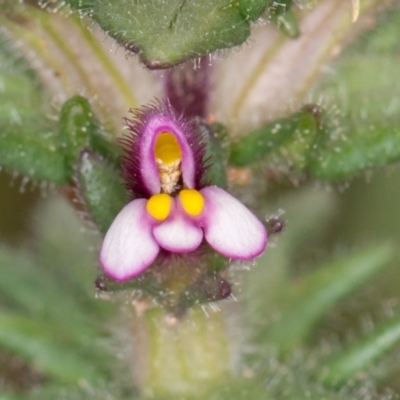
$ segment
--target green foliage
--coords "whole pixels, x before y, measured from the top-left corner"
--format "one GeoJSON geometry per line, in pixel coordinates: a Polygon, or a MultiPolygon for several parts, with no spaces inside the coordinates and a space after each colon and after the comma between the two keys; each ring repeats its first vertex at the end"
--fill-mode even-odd
{"type": "Polygon", "coordinates": [[[339,113],[327,112],[326,131],[318,143],[309,166],[311,173],[320,178],[330,180],[341,180],[351,177],[364,170],[389,164],[400,160],[400,108],[397,94],[400,89],[397,70],[399,45],[394,40],[400,20],[400,13],[395,9],[391,14],[382,18],[376,29],[359,39],[334,66],[336,70],[335,74],[341,78],[327,79],[319,89],[339,113]]]}
{"type": "Polygon", "coordinates": [[[389,246],[381,246],[354,255],[345,257],[325,266],[320,267],[308,276],[302,276],[299,282],[295,282],[294,288],[289,291],[290,298],[279,320],[267,328],[266,339],[269,343],[275,344],[281,352],[288,352],[300,344],[305,342],[316,323],[328,312],[331,307],[344,297],[352,293],[375,274],[388,264],[394,254],[393,249],[389,246]]]}
{"type": "Polygon", "coordinates": [[[372,334],[355,343],[333,359],[327,362],[322,374],[320,374],[320,379],[327,385],[337,386],[347,381],[349,377],[354,376],[360,372],[364,372],[377,360],[378,360],[391,350],[400,342],[400,319],[398,315],[395,318],[376,327],[372,334]]]}
{"type": "MultiPolygon", "coordinates": [[[[150,68],[165,68],[182,62],[188,59],[195,58],[219,49],[232,47],[243,43],[250,34],[249,20],[255,19],[266,6],[266,0],[232,2],[231,0],[200,0],[192,1],[172,0],[168,1],[158,0],[152,0],[135,2],[124,0],[111,1],[105,0],[96,0],[91,2],[91,8],[89,13],[100,25],[107,32],[128,49],[138,52],[143,62],[150,68]]],[[[86,2],[81,4],[75,0],[68,2],[74,7],[85,9],[86,2]]]]}
{"type": "Polygon", "coordinates": [[[102,234],[105,234],[118,212],[123,208],[127,201],[127,192],[124,188],[122,180],[120,176],[114,168],[105,160],[97,155],[86,150],[81,153],[79,161],[76,167],[76,178],[81,198],[85,204],[86,208],[102,234]]]}
{"type": "Polygon", "coordinates": [[[26,358],[35,364],[39,369],[50,377],[55,379],[63,383],[71,383],[75,384],[83,377],[89,381],[93,381],[98,378],[91,360],[87,360],[73,352],[70,351],[70,345],[63,343],[57,330],[47,324],[35,321],[28,317],[3,314],[0,318],[1,329],[0,330],[0,345],[26,358]]]}
{"type": "Polygon", "coordinates": [[[95,119],[88,101],[80,96],[75,96],[65,102],[60,112],[58,127],[55,122],[46,117],[46,100],[42,94],[40,87],[36,84],[31,70],[19,59],[5,41],[0,48],[0,78],[3,95],[0,100],[0,166],[35,180],[63,184],[71,180],[74,166],[78,159],[82,150],[90,147],[115,163],[118,152],[116,147],[100,129],[95,119]]]}
{"type": "MultiPolygon", "coordinates": [[[[280,384],[273,385],[268,391],[273,399],[320,398],[354,399],[363,398],[356,387],[370,387],[372,382],[368,377],[368,367],[373,365],[387,353],[389,348],[394,352],[398,341],[396,328],[397,319],[379,324],[367,338],[354,340],[354,345],[348,349],[337,348],[337,343],[329,343],[329,333],[320,328],[335,314],[331,311],[340,303],[347,305],[352,304],[347,299],[379,273],[383,277],[383,271],[393,260],[394,248],[386,244],[340,256],[331,262],[315,266],[312,271],[297,273],[293,278],[293,270],[298,267],[299,255],[319,245],[322,233],[330,226],[335,207],[331,194],[313,190],[304,190],[299,193],[280,199],[277,203],[286,210],[285,218],[289,221],[286,231],[282,233],[276,248],[272,248],[257,260],[257,267],[251,273],[245,272],[245,283],[243,288],[245,311],[245,326],[257,327],[251,330],[254,349],[250,351],[249,362],[258,374],[280,384]],[[324,387],[328,381],[327,376],[334,377],[333,373],[344,373],[335,388],[324,387]],[[325,344],[324,349],[330,348],[329,355],[321,355],[318,344],[322,340],[325,344]],[[366,380],[356,384],[360,370],[366,380]],[[343,361],[334,370],[337,360],[343,361]],[[364,363],[357,363],[363,357],[364,363]]],[[[367,390],[371,398],[381,399],[378,394],[374,398],[372,388],[367,390]]]]}
{"type": "Polygon", "coordinates": [[[0,166],[37,180],[42,180],[61,184],[66,182],[68,178],[68,173],[63,159],[60,155],[61,152],[56,131],[56,124],[45,116],[48,111],[45,106],[45,98],[39,85],[35,83],[33,74],[26,63],[22,60],[8,42],[0,37],[0,161],[0,166]]]}
{"type": "Polygon", "coordinates": [[[88,10],[93,4],[94,3],[93,0],[67,0],[66,3],[69,4],[72,8],[80,10],[88,10]]]}
{"type": "Polygon", "coordinates": [[[78,162],[81,152],[86,149],[91,149],[104,157],[112,163],[117,164],[117,156],[120,151],[118,147],[115,143],[110,141],[110,139],[105,132],[103,132],[91,109],[89,102],[86,98],[76,95],[67,100],[63,105],[60,112],[59,123],[59,131],[60,141],[64,154],[66,164],[72,168],[78,162]]]}
{"type": "Polygon", "coordinates": [[[211,125],[204,125],[201,127],[204,132],[205,143],[206,145],[206,151],[205,156],[207,168],[205,176],[205,181],[223,188],[227,186],[227,181],[226,170],[230,144],[227,129],[221,124],[215,123],[211,125]]]}
{"type": "Polygon", "coordinates": [[[267,4],[271,3],[271,0],[238,0],[237,4],[243,17],[247,20],[253,21],[254,20],[258,17],[259,17],[262,12],[266,7],[267,4]]]}
{"type": "Polygon", "coordinates": [[[273,1],[268,9],[269,13],[269,17],[274,24],[284,33],[288,36],[292,38],[297,38],[300,34],[300,32],[296,16],[295,15],[292,10],[292,0],[285,0],[277,2],[273,1]]]}
{"type": "Polygon", "coordinates": [[[372,168],[384,166],[400,160],[400,107],[396,92],[400,91],[399,82],[397,78],[398,44],[393,39],[400,20],[400,12],[392,12],[391,16],[382,18],[382,26],[360,39],[335,65],[336,73],[333,79],[326,79],[316,92],[321,92],[326,100],[324,106],[306,108],[286,118],[271,122],[239,139],[232,147],[229,163],[239,166],[246,166],[277,154],[281,158],[295,170],[305,170],[315,177],[330,181],[339,181],[353,177],[361,172],[372,168]]]}
{"type": "Polygon", "coordinates": [[[3,309],[0,326],[0,348],[7,349],[27,360],[49,378],[49,384],[75,384],[83,379],[94,383],[108,376],[109,372],[104,362],[107,358],[106,352],[98,343],[103,335],[102,320],[110,315],[109,305],[93,299],[93,273],[87,266],[94,263],[92,256],[88,251],[89,242],[76,233],[80,228],[80,223],[65,210],[65,205],[54,203],[39,214],[36,226],[39,234],[35,253],[22,249],[14,250],[0,247],[0,269],[4,278],[0,283],[0,303],[3,309]]]}
{"type": "MultiPolygon", "coordinates": [[[[306,137],[308,142],[314,138],[318,131],[319,117],[317,107],[310,105],[305,107],[301,110],[288,117],[273,121],[247,134],[231,144],[230,164],[237,166],[246,166],[259,161],[263,159],[271,153],[278,150],[281,147],[288,148],[294,146],[296,151],[295,156],[304,152],[304,142],[303,138],[306,137]]],[[[309,148],[307,143],[307,150],[309,148]]]]}
{"type": "Polygon", "coordinates": [[[86,99],[80,96],[74,96],[63,104],[60,114],[59,121],[59,132],[61,145],[64,150],[65,154],[66,163],[72,167],[78,160],[82,149],[89,148],[91,147],[91,133],[94,128],[94,121],[89,103],[86,99]]]}

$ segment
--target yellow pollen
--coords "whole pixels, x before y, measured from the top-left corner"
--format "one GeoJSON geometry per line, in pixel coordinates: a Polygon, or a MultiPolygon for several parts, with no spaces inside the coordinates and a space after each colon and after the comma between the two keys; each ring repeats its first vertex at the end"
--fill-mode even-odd
{"type": "Polygon", "coordinates": [[[200,192],[196,190],[190,189],[185,189],[180,191],[179,196],[182,205],[184,209],[189,215],[194,216],[198,216],[203,211],[205,202],[204,198],[200,192]]]}
{"type": "Polygon", "coordinates": [[[157,194],[152,196],[148,201],[146,205],[147,212],[154,218],[159,221],[165,220],[168,216],[170,212],[172,203],[172,198],[168,194],[163,193],[157,194]]]}
{"type": "Polygon", "coordinates": [[[163,164],[170,165],[174,163],[182,158],[182,152],[179,144],[176,138],[172,133],[168,132],[162,132],[157,135],[155,146],[155,158],[161,160],[163,164]]]}

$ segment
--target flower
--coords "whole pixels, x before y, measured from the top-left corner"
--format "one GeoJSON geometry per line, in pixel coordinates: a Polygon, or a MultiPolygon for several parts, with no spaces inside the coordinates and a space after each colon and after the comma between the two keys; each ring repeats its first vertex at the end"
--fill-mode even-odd
{"type": "Polygon", "coordinates": [[[116,280],[123,281],[137,276],[153,263],[161,248],[173,253],[188,253],[197,249],[205,239],[212,248],[230,258],[241,260],[250,260],[260,255],[266,247],[267,233],[262,223],[240,202],[221,188],[214,186],[208,186],[203,183],[205,174],[203,137],[194,130],[192,125],[179,116],[169,103],[159,103],[133,111],[133,119],[127,120],[130,133],[123,141],[125,153],[123,168],[127,188],[135,198],[123,208],[112,223],[104,239],[100,254],[100,262],[107,275],[116,280]]]}

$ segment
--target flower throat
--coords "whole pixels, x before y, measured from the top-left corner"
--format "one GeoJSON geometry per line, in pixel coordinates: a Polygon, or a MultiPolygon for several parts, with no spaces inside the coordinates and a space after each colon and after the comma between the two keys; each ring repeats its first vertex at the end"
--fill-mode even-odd
{"type": "Polygon", "coordinates": [[[154,155],[160,179],[161,187],[161,192],[173,195],[179,191],[182,187],[181,176],[181,169],[182,153],[181,148],[175,136],[169,132],[162,132],[157,135],[154,150],[154,155]]]}

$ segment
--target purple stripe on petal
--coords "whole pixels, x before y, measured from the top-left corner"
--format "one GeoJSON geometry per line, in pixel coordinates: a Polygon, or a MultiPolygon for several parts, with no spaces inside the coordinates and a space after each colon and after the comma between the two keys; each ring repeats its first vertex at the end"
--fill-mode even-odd
{"type": "Polygon", "coordinates": [[[234,259],[245,260],[249,260],[258,256],[265,250],[267,239],[267,233],[263,225],[259,219],[239,201],[225,191],[215,186],[211,186],[202,189],[201,192],[205,199],[205,208],[198,223],[203,226],[207,242],[216,250],[226,256],[234,259]]]}
{"type": "Polygon", "coordinates": [[[103,241],[100,253],[100,263],[106,274],[115,280],[122,281],[135,277],[149,267],[158,255],[159,247],[155,241],[151,233],[152,223],[151,219],[146,210],[146,200],[142,199],[138,199],[132,201],[123,208],[114,220],[103,241]]]}
{"type": "Polygon", "coordinates": [[[184,213],[180,206],[177,205],[175,200],[175,209],[171,214],[169,218],[153,229],[153,234],[158,244],[166,250],[177,253],[185,253],[193,251],[198,248],[202,241],[203,237],[203,230],[194,224],[184,213]]]}

